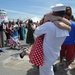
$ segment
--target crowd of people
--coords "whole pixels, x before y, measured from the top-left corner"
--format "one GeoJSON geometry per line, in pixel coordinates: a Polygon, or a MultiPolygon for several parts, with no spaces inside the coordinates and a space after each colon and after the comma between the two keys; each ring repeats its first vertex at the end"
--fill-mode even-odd
{"type": "Polygon", "coordinates": [[[55,6],[51,7],[52,11],[53,12],[50,12],[44,15],[42,19],[41,19],[39,23],[36,23],[34,22],[30,19],[29,19],[25,21],[24,22],[18,19],[18,20],[16,23],[15,21],[11,22],[9,20],[9,23],[4,23],[4,20],[0,25],[0,47],[4,46],[3,45],[3,31],[5,32],[7,41],[6,42],[6,43],[10,43],[10,45],[13,49],[14,48],[13,46],[13,42],[15,42],[18,47],[21,48],[21,44],[19,40],[23,40],[26,39],[27,46],[27,47],[20,55],[21,58],[25,57],[23,56],[27,54],[29,55],[30,62],[35,65],[39,67],[39,71],[40,75],[54,75],[53,68],[54,63],[58,58],[59,56],[60,58],[60,66],[64,66],[64,70],[68,71],[71,68],[69,67],[72,62],[73,64],[75,52],[75,19],[72,13],[72,8],[69,6],[68,6],[61,4],[56,4],[55,6]],[[63,62],[63,57],[66,61],[66,62],[64,65],[63,62]],[[34,39],[34,33],[36,37],[34,39]],[[31,50],[28,49],[31,47],[31,50]],[[26,29],[27,29],[27,33],[26,33],[26,29]],[[25,37],[25,33],[26,35],[26,38],[25,37]],[[3,25],[3,30],[2,28],[3,25]]]}
{"type": "Polygon", "coordinates": [[[0,47],[4,47],[4,44],[8,45],[7,44],[10,44],[10,46],[11,48],[14,48],[16,45],[21,48],[21,43],[20,43],[20,40],[23,40],[26,39],[26,43],[29,45],[27,47],[31,46],[33,44],[34,41],[34,36],[33,36],[34,29],[36,27],[37,23],[34,23],[31,19],[27,19],[26,21],[23,22],[22,20],[19,19],[16,21],[13,20],[13,21],[5,22],[5,21],[2,21],[0,25],[0,47]],[[3,33],[5,33],[6,36],[6,43],[4,43],[4,36],[3,33]],[[26,34],[26,30],[27,30],[27,34],[26,34]],[[36,24],[34,25],[34,24],[36,24]],[[28,35],[26,36],[26,35],[28,35]],[[26,37],[26,38],[25,37],[26,37]],[[31,38],[31,39],[30,39],[31,38]]]}

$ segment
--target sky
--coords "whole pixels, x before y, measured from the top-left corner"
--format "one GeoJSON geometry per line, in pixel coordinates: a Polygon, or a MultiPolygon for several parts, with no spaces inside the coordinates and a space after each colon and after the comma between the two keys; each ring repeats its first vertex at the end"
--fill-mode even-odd
{"type": "Polygon", "coordinates": [[[28,19],[29,18],[39,18],[43,17],[43,15],[51,11],[51,10],[50,6],[54,6],[53,5],[61,3],[67,5],[71,6],[73,13],[74,17],[75,15],[75,0],[0,0],[0,9],[3,9],[7,11],[7,14],[10,19],[19,19],[17,18],[24,20],[28,19]]]}

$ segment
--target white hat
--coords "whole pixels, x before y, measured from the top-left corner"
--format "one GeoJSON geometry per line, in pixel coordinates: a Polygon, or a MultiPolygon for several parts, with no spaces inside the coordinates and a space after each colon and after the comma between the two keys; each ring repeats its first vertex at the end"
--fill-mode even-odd
{"type": "Polygon", "coordinates": [[[59,11],[66,10],[66,6],[62,4],[56,4],[55,6],[51,6],[52,11],[59,11]]]}

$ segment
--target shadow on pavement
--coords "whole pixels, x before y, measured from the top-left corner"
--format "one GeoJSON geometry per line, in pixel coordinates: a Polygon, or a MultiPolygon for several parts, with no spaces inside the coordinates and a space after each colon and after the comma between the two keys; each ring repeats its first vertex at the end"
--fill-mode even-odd
{"type": "MultiPolygon", "coordinates": [[[[71,69],[67,71],[64,70],[64,66],[60,66],[58,62],[56,65],[55,63],[55,68],[56,72],[55,70],[55,75],[75,75],[75,68],[71,69]]],[[[72,67],[72,66],[71,65],[71,67],[72,67]]]]}
{"type": "Polygon", "coordinates": [[[18,48],[14,48],[8,47],[10,48],[6,48],[6,50],[21,50],[18,48]]]}
{"type": "Polygon", "coordinates": [[[71,75],[75,75],[75,68],[71,69],[70,73],[71,75]]]}
{"type": "Polygon", "coordinates": [[[14,57],[15,57],[15,58],[19,56],[20,54],[21,53],[16,53],[11,55],[9,55],[14,57]]]}
{"type": "Polygon", "coordinates": [[[28,70],[26,75],[39,75],[39,70],[35,65],[31,65],[34,67],[28,70]]]}

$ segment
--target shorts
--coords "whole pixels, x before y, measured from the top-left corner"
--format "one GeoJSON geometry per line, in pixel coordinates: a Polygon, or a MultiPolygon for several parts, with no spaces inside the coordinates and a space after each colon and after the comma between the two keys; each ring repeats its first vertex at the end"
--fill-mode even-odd
{"type": "Polygon", "coordinates": [[[60,57],[65,57],[67,59],[65,60],[71,61],[69,60],[74,60],[74,56],[75,52],[74,54],[75,50],[75,44],[64,44],[61,46],[60,57]]]}

